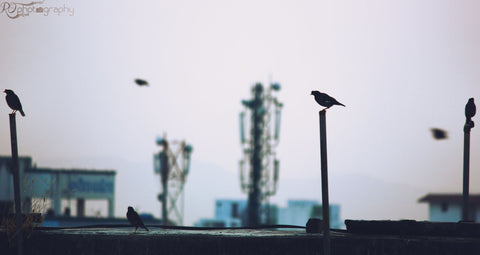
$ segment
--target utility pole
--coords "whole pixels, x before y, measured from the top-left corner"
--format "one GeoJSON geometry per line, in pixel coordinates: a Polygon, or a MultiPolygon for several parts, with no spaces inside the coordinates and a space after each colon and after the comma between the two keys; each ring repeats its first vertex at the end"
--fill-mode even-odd
{"type": "Polygon", "coordinates": [[[241,182],[242,190],[248,194],[247,226],[256,226],[260,225],[262,221],[261,216],[262,202],[276,193],[278,178],[279,162],[275,157],[275,153],[273,149],[278,143],[280,122],[280,111],[282,104],[277,99],[272,96],[272,91],[278,91],[281,86],[277,83],[272,83],[269,89],[265,92],[262,83],[256,83],[252,89],[253,99],[249,100],[243,100],[242,103],[249,112],[245,111],[240,114],[240,130],[241,142],[244,148],[244,159],[240,161],[241,182]],[[248,112],[250,116],[250,133],[247,139],[244,131],[244,126],[246,121],[245,117],[248,112]],[[273,116],[276,120],[273,128],[269,125],[273,116]]]}

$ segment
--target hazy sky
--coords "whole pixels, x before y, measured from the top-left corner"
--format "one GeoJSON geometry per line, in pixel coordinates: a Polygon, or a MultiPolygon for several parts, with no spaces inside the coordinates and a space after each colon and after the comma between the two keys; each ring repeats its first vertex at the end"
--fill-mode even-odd
{"type": "MultiPolygon", "coordinates": [[[[415,200],[429,192],[461,192],[462,174],[464,107],[469,97],[474,97],[480,103],[480,1],[272,1],[192,1],[62,1],[46,0],[38,6],[50,9],[49,13],[31,13],[11,20],[4,10],[0,15],[0,81],[1,87],[13,89],[20,97],[27,117],[17,119],[20,155],[31,155],[38,166],[116,169],[116,216],[124,216],[128,204],[159,216],[160,206],[155,195],[160,191],[159,178],[153,174],[152,154],[158,151],[154,138],[166,132],[169,139],[184,139],[194,147],[191,172],[186,185],[185,210],[186,223],[191,224],[201,217],[212,217],[215,198],[247,198],[241,191],[238,178],[238,161],[242,156],[239,140],[238,114],[242,109],[241,100],[250,98],[250,87],[257,81],[267,83],[270,76],[283,86],[277,97],[284,103],[280,142],[277,152],[281,163],[279,192],[271,201],[283,206],[287,199],[315,199],[321,202],[318,117],[320,108],[309,94],[311,90],[320,90],[333,96],[348,107],[332,107],[327,114],[327,128],[331,202],[340,204],[342,218],[365,219],[428,219],[428,208],[415,200]],[[441,127],[449,132],[449,140],[434,141],[429,131],[430,127],[441,127]],[[151,87],[137,87],[132,81],[138,77],[148,80],[151,87]],[[66,7],[73,12],[55,13],[54,7],[66,7]]],[[[480,192],[480,127],[475,127],[471,135],[471,192],[480,192]]],[[[4,102],[0,110],[0,155],[10,155],[8,120],[9,109],[4,102]]]]}

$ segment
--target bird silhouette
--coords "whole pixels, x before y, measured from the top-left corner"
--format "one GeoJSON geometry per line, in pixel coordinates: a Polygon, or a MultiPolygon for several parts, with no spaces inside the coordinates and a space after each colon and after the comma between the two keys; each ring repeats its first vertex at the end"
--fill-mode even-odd
{"type": "Polygon", "coordinates": [[[142,86],[147,86],[149,85],[147,81],[142,79],[136,79],[134,80],[137,85],[142,86]]]}
{"type": "Polygon", "coordinates": [[[448,134],[447,131],[437,128],[432,128],[430,129],[434,138],[434,139],[439,140],[446,139],[448,138],[448,134]]]}
{"type": "Polygon", "coordinates": [[[311,91],[311,94],[309,95],[313,95],[315,99],[316,102],[322,106],[326,107],[326,109],[327,109],[334,105],[340,105],[345,107],[345,105],[339,102],[334,98],[328,95],[329,94],[322,93],[318,91],[311,91]]]}
{"type": "Polygon", "coordinates": [[[465,107],[465,115],[467,119],[467,122],[470,123],[472,122],[472,118],[476,113],[476,107],[474,102],[474,98],[470,98],[467,103],[465,107]]]}
{"type": "Polygon", "coordinates": [[[13,91],[9,89],[5,89],[4,92],[5,94],[6,92],[6,99],[8,106],[14,111],[11,113],[16,113],[14,112],[19,111],[22,116],[25,116],[25,114],[22,108],[21,102],[20,101],[18,97],[13,91]]]}
{"type": "Polygon", "coordinates": [[[138,214],[133,208],[134,207],[129,206],[128,209],[126,216],[131,225],[135,227],[135,229],[134,233],[136,233],[137,229],[140,227],[144,228],[147,231],[149,231],[147,227],[144,224],[142,220],[138,214]]]}

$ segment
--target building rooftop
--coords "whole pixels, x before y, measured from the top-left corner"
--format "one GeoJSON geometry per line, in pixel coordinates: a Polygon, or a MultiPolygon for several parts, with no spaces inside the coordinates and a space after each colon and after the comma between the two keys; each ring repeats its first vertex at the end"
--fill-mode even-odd
{"type": "Polygon", "coordinates": [[[70,174],[81,174],[96,175],[94,174],[103,175],[116,175],[116,171],[114,170],[104,170],[84,169],[79,169],[73,168],[69,169],[65,168],[52,168],[40,167],[42,168],[32,167],[34,168],[29,168],[24,171],[28,172],[43,173],[49,174],[53,173],[70,174]]]}
{"type": "MultiPolygon", "coordinates": [[[[462,194],[454,193],[431,193],[433,194],[428,194],[418,200],[418,202],[428,202],[426,203],[433,202],[448,202],[461,203],[463,198],[462,199],[462,194]]],[[[470,203],[480,203],[480,194],[471,194],[470,193],[469,198],[470,203]]]]}

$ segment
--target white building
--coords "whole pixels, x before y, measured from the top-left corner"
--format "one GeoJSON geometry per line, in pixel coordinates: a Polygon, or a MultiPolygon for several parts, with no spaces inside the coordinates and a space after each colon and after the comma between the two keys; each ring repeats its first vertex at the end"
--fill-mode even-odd
{"type": "MultiPolygon", "coordinates": [[[[305,226],[307,222],[310,218],[322,218],[322,206],[317,201],[311,200],[289,200],[286,208],[279,208],[278,213],[278,224],[305,226]]],[[[344,224],[342,222],[340,218],[340,206],[332,204],[330,206],[330,227],[338,229],[340,228],[344,228],[344,224]]]]}
{"type": "MultiPolygon", "coordinates": [[[[289,225],[306,226],[307,221],[311,218],[322,218],[322,207],[317,201],[309,200],[289,200],[286,208],[279,208],[274,205],[262,206],[264,214],[262,217],[263,223],[261,224],[280,224],[289,225]],[[269,216],[270,218],[270,222],[266,221],[269,216]]],[[[246,225],[247,219],[248,201],[242,200],[221,199],[216,201],[215,206],[215,217],[212,219],[202,219],[196,222],[194,226],[209,227],[219,226],[224,227],[240,227],[246,225]]],[[[337,229],[344,228],[344,224],[340,219],[340,205],[330,205],[330,226],[337,229]]]]}
{"type": "Polygon", "coordinates": [[[206,219],[206,218],[198,220],[194,225],[201,227],[242,227],[246,221],[247,213],[247,209],[248,205],[246,200],[219,199],[215,201],[215,215],[213,219],[206,219]]]}
{"type": "Polygon", "coordinates": [[[242,223],[246,222],[247,210],[248,204],[246,200],[238,200],[223,199],[219,200],[216,200],[215,213],[215,220],[225,222],[225,227],[239,227],[243,225],[242,223]]]}
{"type": "MultiPolygon", "coordinates": [[[[425,202],[429,204],[429,221],[448,222],[459,222],[462,218],[462,194],[428,194],[418,200],[418,202],[425,202]]],[[[480,194],[469,194],[469,218],[475,222],[480,222],[480,194]]]]}

